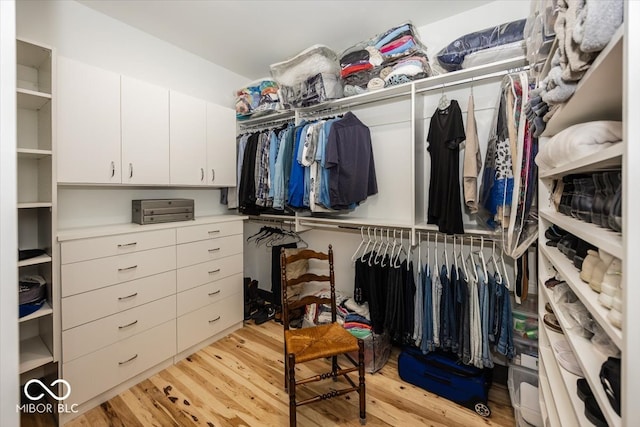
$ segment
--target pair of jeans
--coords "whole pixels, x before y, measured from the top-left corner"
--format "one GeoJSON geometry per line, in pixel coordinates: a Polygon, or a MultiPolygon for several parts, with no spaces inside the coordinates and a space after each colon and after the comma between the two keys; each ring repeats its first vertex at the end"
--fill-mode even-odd
{"type": "Polygon", "coordinates": [[[432,291],[432,280],[430,266],[425,264],[425,266],[423,277],[423,291],[424,299],[423,310],[424,314],[422,338],[420,348],[424,354],[435,349],[433,338],[433,315],[432,300],[433,296],[432,291]]]}
{"type": "Polygon", "coordinates": [[[478,268],[479,284],[478,282],[479,290],[480,307],[482,331],[482,362],[484,367],[489,368],[493,368],[493,363],[489,346],[489,326],[490,310],[489,297],[490,299],[489,285],[482,269],[478,268]]]}
{"type": "Polygon", "coordinates": [[[515,351],[513,341],[513,328],[511,327],[512,319],[512,315],[511,302],[508,290],[503,286],[501,284],[497,290],[500,294],[498,299],[501,300],[501,308],[500,333],[496,349],[499,353],[505,356],[509,359],[513,358],[515,355],[515,351]]]}

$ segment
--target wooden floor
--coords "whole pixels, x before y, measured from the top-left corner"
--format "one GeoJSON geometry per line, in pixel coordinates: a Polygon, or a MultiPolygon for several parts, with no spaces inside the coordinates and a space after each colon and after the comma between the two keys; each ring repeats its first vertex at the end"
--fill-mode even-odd
{"type": "MultiPolygon", "coordinates": [[[[282,327],[273,321],[259,326],[249,325],[146,380],[70,422],[66,426],[121,426],[125,427],[140,426],[288,426],[288,397],[283,387],[282,327]]],[[[375,374],[366,374],[367,426],[515,426],[507,390],[498,386],[492,387],[489,405],[493,412],[489,419],[484,419],[467,409],[402,381],[397,374],[397,359],[398,350],[394,349],[391,358],[382,370],[375,374]]],[[[357,393],[298,408],[298,426],[359,426],[357,393]]],[[[321,367],[315,372],[324,372],[328,366],[324,360],[296,366],[300,375],[310,374],[313,367],[321,367]]],[[[333,385],[329,382],[315,383],[311,390],[333,385]]],[[[304,396],[299,387],[299,397],[304,396]]]]}

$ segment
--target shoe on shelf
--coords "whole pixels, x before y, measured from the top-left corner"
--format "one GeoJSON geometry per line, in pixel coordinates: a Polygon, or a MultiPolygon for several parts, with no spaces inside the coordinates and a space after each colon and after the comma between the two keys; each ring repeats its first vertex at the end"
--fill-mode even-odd
{"type": "Polygon", "coordinates": [[[619,258],[614,258],[610,264],[607,270],[604,275],[602,283],[610,285],[616,288],[620,287],[621,283],[622,273],[622,262],[619,258]]]}
{"type": "Polygon", "coordinates": [[[585,398],[585,410],[584,412],[587,419],[591,422],[597,427],[608,427],[606,420],[594,396],[585,398]]]}
{"type": "Polygon", "coordinates": [[[621,311],[616,310],[612,308],[607,315],[607,319],[610,321],[613,326],[619,329],[622,329],[622,321],[623,319],[621,311]]]}
{"type": "Polygon", "coordinates": [[[563,334],[562,328],[561,327],[555,315],[556,314],[548,313],[546,315],[545,313],[543,320],[545,325],[555,332],[562,334],[563,334]]]}
{"type": "Polygon", "coordinates": [[[593,250],[588,250],[587,255],[584,260],[582,264],[582,269],[580,273],[580,278],[586,283],[590,282],[593,270],[596,264],[600,259],[597,251],[593,250]]]}
{"type": "Polygon", "coordinates": [[[593,393],[586,379],[585,378],[581,378],[577,380],[577,393],[579,398],[583,401],[590,397],[593,397],[593,393]]]}

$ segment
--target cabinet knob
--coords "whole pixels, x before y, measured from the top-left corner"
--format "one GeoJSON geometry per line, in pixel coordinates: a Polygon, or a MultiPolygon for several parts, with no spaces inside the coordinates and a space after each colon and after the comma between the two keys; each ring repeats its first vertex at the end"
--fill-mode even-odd
{"type": "Polygon", "coordinates": [[[131,179],[133,175],[133,167],[132,163],[129,163],[129,178],[131,179]]]}
{"type": "Polygon", "coordinates": [[[203,182],[205,177],[205,175],[204,168],[201,168],[201,182],[203,182]]]}

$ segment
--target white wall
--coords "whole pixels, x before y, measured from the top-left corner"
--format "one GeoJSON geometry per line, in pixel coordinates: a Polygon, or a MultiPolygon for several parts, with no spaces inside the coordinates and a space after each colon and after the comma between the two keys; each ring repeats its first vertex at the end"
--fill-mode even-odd
{"type": "Polygon", "coordinates": [[[169,88],[228,107],[233,107],[233,90],[245,84],[249,79],[219,66],[76,2],[67,0],[31,0],[17,2],[17,37],[30,39],[55,47],[60,55],[169,88]]]}
{"type": "MultiPolygon", "coordinates": [[[[17,36],[54,47],[58,55],[63,56],[172,89],[228,107],[233,107],[233,90],[245,84],[248,79],[105,15],[74,1],[18,1],[17,12],[17,36]]],[[[67,228],[131,222],[131,200],[142,198],[188,197],[195,200],[196,216],[210,215],[224,212],[226,208],[218,203],[220,190],[204,189],[153,189],[122,187],[76,187],[60,186],[58,194],[58,228],[67,228]]]]}
{"type": "Polygon", "coordinates": [[[18,297],[15,285],[10,285],[17,283],[17,249],[16,160],[16,83],[15,4],[14,0],[0,1],[0,285],[0,367],[0,419],[3,425],[11,426],[19,424],[19,414],[16,409],[19,399],[19,390],[18,323],[18,297]]]}

